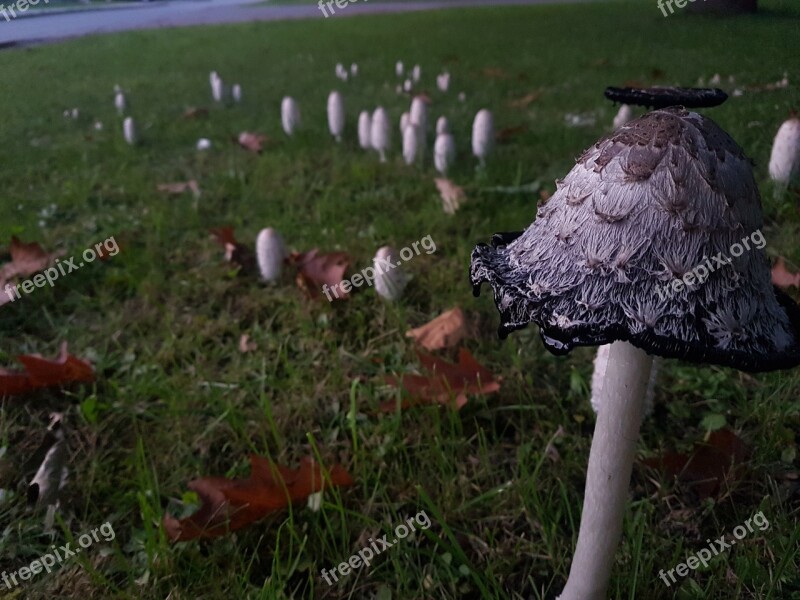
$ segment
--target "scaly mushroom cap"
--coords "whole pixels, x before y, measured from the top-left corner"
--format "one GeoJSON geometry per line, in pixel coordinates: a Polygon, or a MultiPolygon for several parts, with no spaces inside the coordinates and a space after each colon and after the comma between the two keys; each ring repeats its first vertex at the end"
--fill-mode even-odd
{"type": "Polygon", "coordinates": [[[496,234],[491,247],[481,243],[472,253],[471,278],[476,296],[483,281],[491,284],[501,317],[500,337],[533,322],[538,323],[544,344],[554,354],[565,354],[575,346],[608,344],[622,339],[654,355],[729,366],[748,371],[766,371],[800,365],[800,307],[771,285],[769,261],[755,243],[735,257],[732,247],[758,231],[762,224],[760,198],[748,159],[734,141],[710,119],[679,107],[654,111],[629,123],[585,151],[524,234],[496,234]],[[700,265],[715,266],[704,282],[675,290],[671,284],[700,265]],[[721,255],[733,262],[722,265],[711,259],[721,255]]]}

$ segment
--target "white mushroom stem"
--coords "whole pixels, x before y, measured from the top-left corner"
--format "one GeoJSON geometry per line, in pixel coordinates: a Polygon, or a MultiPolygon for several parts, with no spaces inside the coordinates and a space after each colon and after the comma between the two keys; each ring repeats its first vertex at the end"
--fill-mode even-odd
{"type": "MultiPolygon", "coordinates": [[[[609,353],[610,345],[606,344],[598,347],[594,361],[594,367],[591,384],[591,394],[590,398],[591,406],[596,414],[601,410],[603,394],[602,389],[603,385],[606,380],[606,374],[609,362],[609,353]]],[[[663,359],[659,357],[654,357],[652,363],[644,404],[643,417],[646,417],[653,413],[654,405],[655,385],[656,385],[661,364],[663,359]]]]}
{"type": "Polygon", "coordinates": [[[598,415],[590,452],[583,508],[578,539],[567,583],[558,600],[604,600],[617,547],[621,538],[624,512],[626,508],[631,473],[653,358],[627,342],[618,341],[609,346],[606,380],[601,388],[599,401],[602,407],[598,415]]]}

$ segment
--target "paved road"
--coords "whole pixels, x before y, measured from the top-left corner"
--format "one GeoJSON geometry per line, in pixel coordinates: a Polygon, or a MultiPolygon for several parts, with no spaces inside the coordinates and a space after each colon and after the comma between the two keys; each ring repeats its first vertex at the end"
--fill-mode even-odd
{"type": "MultiPolygon", "coordinates": [[[[241,22],[259,20],[265,21],[310,18],[325,18],[315,5],[268,6],[253,4],[254,0],[168,0],[115,8],[83,10],[50,14],[27,15],[7,22],[0,16],[0,45],[41,43],[88,35],[117,32],[125,30],[241,22]]],[[[335,8],[336,14],[328,18],[337,18],[373,13],[402,12],[471,6],[496,5],[522,5],[572,2],[577,0],[427,0],[411,3],[356,0],[342,9],[335,8]]]]}

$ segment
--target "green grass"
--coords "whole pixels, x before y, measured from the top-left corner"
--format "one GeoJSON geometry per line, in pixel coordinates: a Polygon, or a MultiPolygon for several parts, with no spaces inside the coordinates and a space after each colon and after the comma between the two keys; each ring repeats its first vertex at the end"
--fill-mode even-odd
{"type": "MultiPolygon", "coordinates": [[[[72,254],[114,235],[125,250],[0,309],[0,365],[11,365],[17,353],[55,354],[61,340],[97,365],[97,384],[2,402],[0,486],[14,492],[0,507],[0,570],[14,571],[69,538],[111,521],[118,536],[2,598],[474,598],[553,599],[565,581],[577,531],[593,418],[587,394],[592,352],[586,348],[560,359],[545,352],[533,328],[497,342],[498,319],[489,294],[473,300],[466,273],[472,246],[495,232],[523,228],[534,217],[538,194],[501,195],[483,189],[538,181],[551,192],[579,153],[607,131],[616,109],[602,99],[603,87],[628,80],[689,85],[718,73],[745,87],[777,81],[788,71],[792,87],[737,97],[710,113],[752,156],[765,200],[767,250],[800,264],[800,219],[794,202],[774,202],[765,171],[773,135],[791,107],[799,106],[796,36],[800,14],[794,4],[765,1],[762,14],[734,19],[664,18],[650,2],[555,7],[497,8],[134,33],[3,52],[0,241],[14,234],[72,254]],[[169,545],[158,525],[166,508],[177,513],[188,481],[202,475],[245,476],[252,451],[292,465],[316,448],[325,462],[341,461],[355,477],[357,486],[327,495],[321,513],[299,507],[220,540],[169,545]],[[239,240],[251,243],[261,227],[277,227],[293,250],[345,248],[361,270],[381,244],[403,247],[431,234],[438,252],[413,259],[409,292],[396,306],[380,302],[371,289],[337,305],[305,301],[289,276],[275,287],[233,275],[206,230],[224,224],[236,225],[239,240]],[[377,404],[392,397],[382,376],[415,368],[415,352],[402,333],[458,303],[478,319],[479,338],[466,343],[477,358],[504,379],[498,395],[472,399],[460,413],[427,408],[376,417],[377,404]],[[433,99],[431,118],[446,113],[456,134],[460,161],[451,177],[468,190],[469,201],[453,218],[442,213],[430,166],[407,169],[398,158],[397,127],[388,165],[358,149],[354,129],[358,110],[386,105],[395,124],[409,100],[395,94],[394,63],[422,64],[424,85],[433,99]],[[43,437],[49,411],[65,411],[71,456],[62,525],[54,537],[43,532],[43,515],[24,509],[23,467],[43,437]],[[384,552],[372,566],[328,589],[318,573],[343,561],[366,543],[422,509],[435,521],[431,529],[384,552]],[[483,106],[493,108],[498,128],[526,125],[525,131],[497,149],[484,174],[476,174],[468,149],[471,118],[483,106]],[[212,109],[208,121],[181,120],[186,105],[209,105],[208,71],[244,85],[242,106],[212,109]],[[333,87],[345,93],[349,122],[345,142],[336,146],[327,133],[324,100],[333,87]],[[112,101],[115,82],[127,89],[143,143],[126,147],[112,101]],[[286,93],[300,100],[305,129],[291,140],[280,131],[279,104],[286,93]],[[261,157],[246,153],[229,141],[241,130],[260,131],[274,138],[261,157]],[[156,183],[198,178],[203,197],[167,198],[155,192],[156,183]],[[335,62],[359,62],[360,76],[344,85],[333,76],[335,62]],[[565,112],[593,115],[596,125],[574,129],[564,124],[565,112]],[[433,76],[445,67],[452,73],[451,93],[436,92],[433,76]],[[536,91],[542,95],[528,108],[512,108],[508,102],[536,91]],[[258,351],[241,355],[237,343],[244,332],[258,344],[258,351]],[[216,147],[202,156],[193,150],[198,137],[211,137],[216,147]],[[82,109],[78,122],[61,117],[72,106],[82,109]]],[[[792,456],[800,428],[797,371],[755,376],[668,361],[658,387],[655,414],[643,424],[641,455],[702,440],[704,416],[720,413],[753,450],[747,475],[722,499],[698,501],[641,467],[634,471],[631,503],[609,593],[613,599],[798,598],[798,460],[792,456]],[[675,588],[667,589],[656,576],[761,510],[771,528],[744,541],[675,588]]]]}

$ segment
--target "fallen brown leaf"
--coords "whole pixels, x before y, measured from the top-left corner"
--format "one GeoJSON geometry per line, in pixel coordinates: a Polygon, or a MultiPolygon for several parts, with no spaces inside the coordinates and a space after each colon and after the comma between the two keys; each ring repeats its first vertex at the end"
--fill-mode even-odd
{"type": "Polygon", "coordinates": [[[526,108],[532,103],[538,100],[541,96],[541,92],[532,92],[520,98],[509,101],[509,106],[513,108],[526,108]]]}
{"type": "Polygon", "coordinates": [[[200,196],[200,189],[196,180],[190,180],[186,182],[176,182],[160,184],[157,185],[157,190],[172,195],[180,195],[190,190],[195,196],[200,196]]]}
{"type": "Polygon", "coordinates": [[[226,261],[238,266],[245,272],[250,272],[255,270],[255,258],[249,247],[238,242],[235,237],[233,227],[229,226],[222,226],[224,227],[213,228],[209,230],[214,239],[224,248],[226,261]]]}
{"type": "Polygon", "coordinates": [[[772,268],[771,275],[773,285],[781,288],[796,287],[800,287],[800,273],[796,273],[789,270],[786,265],[783,257],[779,257],[772,268]]]}
{"type": "Polygon", "coordinates": [[[13,235],[9,248],[11,261],[0,267],[0,306],[12,300],[3,290],[10,282],[16,279],[28,277],[53,265],[56,259],[65,255],[63,251],[48,253],[37,242],[27,243],[21,242],[17,237],[13,235]]]}
{"type": "MultiPolygon", "coordinates": [[[[468,394],[479,395],[493,393],[500,389],[500,378],[495,378],[491,372],[477,362],[466,348],[459,348],[458,364],[450,363],[431,355],[418,353],[422,368],[430,375],[404,375],[399,378],[387,375],[386,381],[389,385],[400,387],[409,395],[409,399],[400,405],[404,408],[415,405],[428,404],[452,405],[453,399],[455,408],[460,409],[467,403],[468,394]]],[[[396,408],[396,401],[389,401],[382,404],[380,408],[381,412],[394,412],[396,408]]]]}
{"type": "Polygon", "coordinates": [[[40,388],[57,387],[77,382],[94,382],[94,372],[90,364],[69,354],[67,343],[63,342],[59,356],[53,360],[42,358],[39,354],[18,356],[17,360],[23,364],[25,371],[11,371],[4,369],[0,369],[0,397],[9,397],[28,393],[40,388]]]}
{"type": "Polygon", "coordinates": [[[250,338],[248,334],[242,334],[240,338],[239,345],[239,349],[241,353],[246,353],[251,352],[257,350],[258,345],[254,342],[250,341],[250,338]]]}
{"type": "Polygon", "coordinates": [[[268,136],[250,132],[241,132],[237,139],[239,145],[245,149],[255,153],[261,153],[265,142],[269,140],[268,136]]]}
{"type": "Polygon", "coordinates": [[[421,346],[427,350],[433,351],[457,346],[467,336],[467,328],[463,311],[459,306],[443,313],[429,322],[419,327],[406,332],[406,337],[412,338],[421,346]]]}
{"type": "Polygon", "coordinates": [[[322,296],[324,285],[330,292],[330,299],[345,299],[349,297],[341,285],[350,262],[350,256],[344,252],[319,253],[318,249],[313,249],[305,253],[292,253],[286,260],[297,269],[296,281],[298,286],[309,298],[318,298],[322,296]]]}
{"type": "Polygon", "coordinates": [[[179,520],[166,513],[163,518],[163,527],[172,542],[219,537],[229,532],[238,530],[290,505],[304,501],[311,495],[334,486],[350,486],[355,482],[343,467],[335,464],[327,473],[311,458],[303,458],[298,469],[292,469],[278,465],[263,457],[250,455],[251,472],[249,478],[237,480],[220,477],[205,477],[190,482],[187,487],[198,494],[202,502],[201,506],[193,515],[179,520]]]}
{"type": "Polygon", "coordinates": [[[660,456],[644,460],[642,464],[659,470],[671,478],[675,478],[689,487],[702,499],[708,498],[726,490],[730,483],[741,477],[748,452],[742,440],[729,430],[721,429],[711,433],[707,442],[695,443],[693,451],[690,455],[671,452],[666,452],[660,456]]]}
{"type": "Polygon", "coordinates": [[[466,200],[466,196],[462,187],[458,186],[448,179],[444,178],[435,178],[435,182],[441,197],[443,205],[443,209],[446,214],[454,215],[462,203],[466,200]]]}

